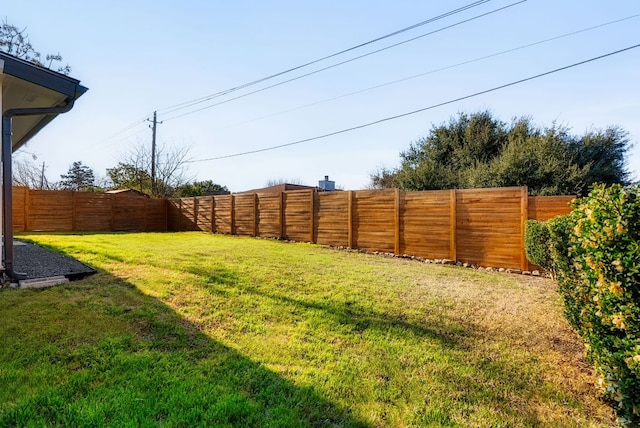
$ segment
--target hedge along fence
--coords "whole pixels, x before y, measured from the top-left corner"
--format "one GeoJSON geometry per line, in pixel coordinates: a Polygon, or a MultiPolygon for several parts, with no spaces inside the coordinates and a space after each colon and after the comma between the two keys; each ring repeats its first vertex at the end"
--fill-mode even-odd
{"type": "Polygon", "coordinates": [[[15,231],[157,231],[167,231],[167,205],[166,200],[127,195],[84,192],[33,190],[23,187],[13,187],[13,225],[15,231]]]}
{"type": "Polygon", "coordinates": [[[598,384],[607,399],[613,406],[618,416],[620,426],[640,427],[640,258],[640,185],[623,186],[619,184],[594,186],[588,196],[574,202],[572,214],[565,216],[559,216],[547,222],[527,221],[527,252],[533,261],[550,267],[556,275],[558,290],[563,298],[567,320],[585,342],[588,358],[595,368],[600,377],[598,384]]]}
{"type": "Polygon", "coordinates": [[[258,193],[175,199],[168,200],[167,213],[168,230],[175,231],[199,230],[216,233],[284,239],[399,254],[406,254],[433,259],[449,259],[478,265],[526,270],[532,268],[524,254],[524,224],[527,219],[546,220],[560,214],[567,214],[572,196],[528,197],[526,187],[409,192],[394,190],[377,190],[322,192],[310,190],[273,193],[258,193]]]}

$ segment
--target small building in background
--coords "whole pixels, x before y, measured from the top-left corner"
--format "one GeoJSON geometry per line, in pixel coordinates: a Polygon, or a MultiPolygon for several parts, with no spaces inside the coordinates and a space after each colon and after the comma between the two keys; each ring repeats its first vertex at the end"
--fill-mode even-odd
{"type": "Polygon", "coordinates": [[[305,190],[313,190],[317,192],[331,191],[335,191],[335,181],[329,180],[329,176],[325,176],[324,180],[320,180],[317,187],[298,184],[284,183],[279,184],[267,187],[238,192],[233,193],[239,194],[262,193],[276,193],[288,191],[305,190]]]}
{"type": "Polygon", "coordinates": [[[282,183],[276,185],[267,187],[249,190],[235,193],[239,194],[260,193],[277,193],[285,191],[304,190],[315,190],[315,187],[303,185],[287,183],[282,183]]]}
{"type": "Polygon", "coordinates": [[[335,181],[333,181],[329,180],[329,176],[325,174],[324,180],[320,180],[319,183],[318,187],[319,191],[335,191],[335,181]]]}
{"type": "Polygon", "coordinates": [[[141,197],[151,198],[148,194],[134,189],[128,188],[125,189],[109,190],[105,192],[106,194],[123,195],[141,197]]]}

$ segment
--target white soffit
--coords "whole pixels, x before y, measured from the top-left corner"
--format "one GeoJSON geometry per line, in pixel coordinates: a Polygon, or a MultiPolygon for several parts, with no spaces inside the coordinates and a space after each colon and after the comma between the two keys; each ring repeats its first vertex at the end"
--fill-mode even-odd
{"type": "MultiPolygon", "coordinates": [[[[2,100],[0,104],[3,113],[9,109],[36,108],[47,108],[64,106],[73,99],[77,98],[85,92],[86,88],[80,86],[78,81],[69,77],[35,65],[6,54],[0,53],[4,59],[0,57],[0,79],[2,91],[2,100]]],[[[12,146],[13,152],[24,144],[57,115],[41,115],[14,116],[12,120],[12,146]]]]}
{"type": "MultiPolygon", "coordinates": [[[[29,108],[52,107],[64,104],[67,97],[61,93],[50,90],[38,85],[16,78],[12,76],[4,75],[2,85],[3,95],[2,106],[4,111],[17,108],[29,108]]],[[[22,116],[14,117],[12,129],[13,137],[13,151],[17,149],[18,145],[29,132],[39,124],[43,119],[43,115],[37,115],[33,116],[22,116]]]]}

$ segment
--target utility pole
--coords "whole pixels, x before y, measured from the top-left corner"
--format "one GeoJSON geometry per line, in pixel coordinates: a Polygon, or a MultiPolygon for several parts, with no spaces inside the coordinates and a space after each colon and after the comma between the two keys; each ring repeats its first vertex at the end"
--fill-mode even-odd
{"type": "MultiPolygon", "coordinates": [[[[151,163],[151,186],[152,196],[156,196],[156,128],[158,123],[157,121],[157,113],[158,112],[154,111],[152,125],[152,149],[151,158],[152,156],[151,163]]],[[[159,122],[160,123],[164,122],[159,122]]]]}
{"type": "Polygon", "coordinates": [[[40,180],[40,190],[43,190],[44,188],[44,182],[45,166],[45,162],[43,162],[41,171],[40,180]]]}

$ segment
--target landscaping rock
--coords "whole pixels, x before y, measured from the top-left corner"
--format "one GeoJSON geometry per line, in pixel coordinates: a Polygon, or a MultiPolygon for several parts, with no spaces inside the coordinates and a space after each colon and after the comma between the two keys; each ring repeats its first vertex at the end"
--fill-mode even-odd
{"type": "Polygon", "coordinates": [[[15,271],[27,273],[27,279],[36,279],[63,276],[70,279],[78,279],[96,272],[94,269],[72,258],[48,249],[29,243],[25,243],[15,240],[14,245],[15,271]]]}

